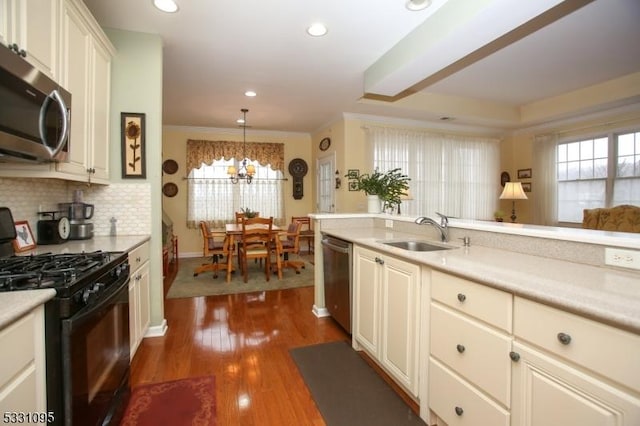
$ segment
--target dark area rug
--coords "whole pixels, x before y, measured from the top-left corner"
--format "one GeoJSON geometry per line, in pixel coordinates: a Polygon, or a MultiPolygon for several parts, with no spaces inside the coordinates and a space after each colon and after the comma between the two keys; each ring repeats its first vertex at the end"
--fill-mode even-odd
{"type": "Polygon", "coordinates": [[[215,376],[206,376],[205,377],[191,378],[159,383],[138,386],[133,388],[131,398],[120,426],[156,426],[160,425],[183,426],[216,426],[215,376]]]}
{"type": "Polygon", "coordinates": [[[291,260],[304,260],[305,268],[300,270],[300,274],[296,274],[293,269],[283,269],[283,279],[278,279],[277,275],[272,275],[269,281],[266,281],[263,266],[252,261],[248,262],[248,282],[244,283],[242,274],[237,269],[232,275],[231,282],[226,283],[226,271],[219,272],[217,278],[213,278],[213,272],[204,272],[195,277],[193,275],[194,270],[201,265],[212,261],[204,257],[180,259],[178,272],[167,294],[167,298],[183,298],[264,291],[310,286],[314,285],[314,267],[312,261],[313,257],[292,255],[291,260]]]}
{"type": "Polygon", "coordinates": [[[426,425],[379,375],[361,357],[357,352],[353,350],[348,342],[342,341],[297,348],[289,350],[325,421],[328,426],[377,426],[426,425]]]}

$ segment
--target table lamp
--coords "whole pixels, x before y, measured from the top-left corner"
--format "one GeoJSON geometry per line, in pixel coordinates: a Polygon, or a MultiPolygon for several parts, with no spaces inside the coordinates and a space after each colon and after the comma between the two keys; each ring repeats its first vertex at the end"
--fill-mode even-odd
{"type": "Polygon", "coordinates": [[[524,199],[528,199],[522,187],[521,182],[506,182],[504,189],[502,193],[499,198],[501,199],[512,200],[512,213],[510,217],[513,224],[516,220],[515,207],[515,200],[524,199]]]}

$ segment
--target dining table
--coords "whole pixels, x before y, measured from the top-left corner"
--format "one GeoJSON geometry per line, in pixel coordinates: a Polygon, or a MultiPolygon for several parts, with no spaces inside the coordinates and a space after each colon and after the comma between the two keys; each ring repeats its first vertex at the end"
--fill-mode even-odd
{"type": "MultiPolygon", "coordinates": [[[[236,237],[239,241],[242,237],[243,227],[241,223],[229,223],[225,225],[225,231],[227,236],[229,236],[229,244],[232,248],[236,243],[236,237]]],[[[284,230],[283,228],[276,225],[271,225],[271,232],[274,240],[278,238],[278,234],[284,230]]],[[[276,262],[277,267],[278,277],[280,280],[282,277],[282,272],[280,266],[280,262],[276,262]]],[[[239,268],[240,270],[242,266],[240,260],[240,251],[238,245],[237,250],[237,255],[239,268]]],[[[261,224],[254,224],[252,225],[247,225],[250,227],[261,227],[266,228],[266,226],[261,224]]],[[[276,252],[276,257],[280,254],[276,252]]],[[[276,251],[278,246],[276,243],[276,251]]]]}

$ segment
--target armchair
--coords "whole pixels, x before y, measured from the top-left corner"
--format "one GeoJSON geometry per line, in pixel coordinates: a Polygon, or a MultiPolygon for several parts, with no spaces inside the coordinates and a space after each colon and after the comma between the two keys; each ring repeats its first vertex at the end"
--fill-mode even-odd
{"type": "Polygon", "coordinates": [[[193,276],[195,277],[204,272],[209,271],[213,271],[213,278],[217,278],[219,270],[226,270],[226,281],[230,283],[231,274],[234,270],[232,259],[233,255],[233,250],[230,244],[230,239],[225,232],[212,232],[206,222],[201,221],[200,226],[203,239],[203,257],[211,257],[211,262],[200,266],[195,269],[193,276]],[[227,258],[225,263],[221,263],[223,258],[227,258]]]}

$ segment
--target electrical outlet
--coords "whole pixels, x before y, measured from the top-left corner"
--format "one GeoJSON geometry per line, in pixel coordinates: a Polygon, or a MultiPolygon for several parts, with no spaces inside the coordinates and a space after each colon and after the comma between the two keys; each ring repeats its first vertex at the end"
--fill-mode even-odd
{"type": "Polygon", "coordinates": [[[640,251],[616,248],[605,248],[605,264],[609,265],[640,270],[640,251]]]}
{"type": "Polygon", "coordinates": [[[393,220],[385,220],[385,227],[388,228],[393,228],[393,220]]]}

